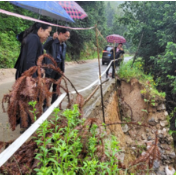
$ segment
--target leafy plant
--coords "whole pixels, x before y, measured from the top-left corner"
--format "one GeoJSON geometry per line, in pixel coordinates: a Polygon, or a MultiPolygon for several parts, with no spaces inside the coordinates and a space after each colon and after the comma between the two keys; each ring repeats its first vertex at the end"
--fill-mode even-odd
{"type": "MultiPolygon", "coordinates": [[[[97,145],[102,145],[102,141],[97,138],[99,127],[97,124],[92,124],[90,130],[87,122],[83,119],[79,119],[79,112],[78,105],[74,105],[72,109],[67,109],[61,114],[62,118],[58,116],[59,109],[56,109],[54,113],[54,118],[49,121],[51,122],[46,121],[41,125],[37,132],[36,141],[38,148],[38,152],[35,157],[39,162],[40,167],[34,170],[39,174],[69,175],[83,174],[84,175],[92,174],[93,175],[102,173],[103,174],[118,174],[119,169],[118,166],[118,161],[116,156],[116,153],[120,151],[116,137],[112,136],[110,143],[110,146],[112,153],[105,151],[106,162],[101,161],[96,154],[99,150],[97,145]],[[84,135],[88,137],[84,138],[80,133],[80,129],[84,135]],[[85,156],[81,157],[84,151],[86,150],[85,156]],[[56,127],[51,129],[51,126],[56,127]],[[84,126],[86,131],[84,133],[84,126]],[[64,126],[62,125],[64,122],[64,126]],[[89,128],[89,132],[87,131],[89,128]]],[[[105,136],[102,133],[100,139],[105,136]]]]}
{"type": "Polygon", "coordinates": [[[37,101],[32,101],[28,103],[31,107],[32,105],[32,109],[31,112],[34,116],[34,120],[36,121],[37,117],[36,113],[37,109],[35,107],[37,103],[37,101]]]}
{"type": "Polygon", "coordinates": [[[145,109],[140,110],[147,113],[149,112],[145,109]]]}
{"type": "MultiPolygon", "coordinates": [[[[154,80],[152,75],[150,74],[145,74],[143,70],[142,64],[139,63],[143,61],[139,58],[133,65],[133,68],[132,65],[132,60],[130,60],[126,63],[123,63],[118,71],[118,73],[119,77],[124,79],[128,82],[133,78],[135,78],[139,80],[140,84],[141,84],[145,87],[140,91],[142,95],[147,96],[148,93],[152,99],[153,96],[154,97],[158,97],[162,99],[164,99],[166,94],[164,92],[160,92],[156,89],[156,85],[157,85],[154,80]],[[140,62],[137,62],[138,61],[140,62]]],[[[149,100],[149,97],[144,99],[146,99],[146,101],[149,100]]]]}

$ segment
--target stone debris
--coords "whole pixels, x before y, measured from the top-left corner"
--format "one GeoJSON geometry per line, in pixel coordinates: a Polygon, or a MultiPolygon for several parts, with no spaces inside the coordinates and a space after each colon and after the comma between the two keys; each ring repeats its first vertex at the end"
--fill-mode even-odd
{"type": "Polygon", "coordinates": [[[126,124],[122,126],[122,131],[125,133],[129,131],[129,128],[127,124],[126,124]]]}
{"type": "Polygon", "coordinates": [[[160,161],[156,160],[155,159],[153,165],[153,169],[156,173],[157,172],[160,166],[160,161]]]}
{"type": "Polygon", "coordinates": [[[164,111],[164,115],[167,116],[168,116],[168,112],[166,111],[164,111]]]}
{"type": "Polygon", "coordinates": [[[131,130],[128,132],[131,138],[134,139],[136,138],[136,131],[135,130],[131,130]]]}
{"type": "Polygon", "coordinates": [[[115,156],[119,159],[117,160],[120,160],[122,164],[124,162],[125,154],[123,153],[119,153],[121,152],[117,153],[115,156]]]}
{"type": "MultiPolygon", "coordinates": [[[[169,123],[166,119],[168,113],[169,112],[165,111],[165,106],[164,104],[160,104],[157,108],[157,111],[161,111],[159,112],[155,112],[155,115],[152,116],[147,120],[148,124],[152,127],[152,131],[150,128],[146,128],[144,129],[144,133],[142,133],[140,139],[144,141],[145,141],[146,146],[147,150],[155,143],[155,133],[157,129],[158,131],[158,135],[159,145],[158,143],[160,154],[160,162],[159,160],[155,160],[153,166],[153,171],[156,173],[153,175],[165,175],[170,173],[174,173],[173,167],[169,167],[172,169],[167,169],[166,166],[168,165],[173,166],[176,155],[173,147],[171,144],[173,143],[173,139],[171,135],[169,135],[169,123]],[[156,114],[156,118],[155,116],[156,114]]],[[[133,131],[129,132],[130,137],[133,138],[135,137],[134,133],[134,129],[133,131]]],[[[143,152],[142,150],[142,155],[145,155],[146,153],[145,149],[143,152]]],[[[131,147],[134,152],[135,148],[136,147],[131,147]]],[[[136,134],[138,134],[137,128],[135,128],[136,130],[136,134]]],[[[150,175],[154,174],[151,171],[150,175]]]]}
{"type": "Polygon", "coordinates": [[[159,104],[161,105],[157,106],[157,111],[161,111],[166,110],[166,108],[164,104],[159,104]]]}
{"type": "Polygon", "coordinates": [[[176,170],[172,167],[167,165],[165,168],[165,171],[166,175],[174,175],[175,171],[176,170]]]}
{"type": "Polygon", "coordinates": [[[169,126],[169,122],[167,121],[160,121],[160,125],[163,127],[167,126],[168,124],[169,126]]]}
{"type": "Polygon", "coordinates": [[[142,132],[141,138],[142,140],[146,140],[146,135],[143,133],[142,132]]]}
{"type": "MultiPolygon", "coordinates": [[[[156,131],[158,131],[158,146],[160,154],[160,156],[157,156],[153,164],[153,168],[149,171],[149,175],[168,175],[172,170],[172,175],[173,175],[175,171],[173,167],[175,166],[176,155],[174,150],[173,143],[173,138],[169,133],[169,121],[167,120],[168,112],[166,111],[166,107],[164,103],[164,99],[162,103],[161,101],[163,100],[156,101],[155,106],[150,105],[152,104],[143,105],[143,102],[140,100],[145,98],[143,94],[142,96],[135,100],[140,102],[140,107],[135,101],[135,108],[131,102],[131,99],[128,97],[133,94],[132,93],[128,94],[128,91],[123,91],[125,87],[128,83],[125,82],[121,87],[123,98],[127,101],[125,102],[132,106],[131,107],[134,117],[133,115],[133,120],[136,122],[142,122],[150,127],[135,126],[126,133],[130,137],[133,142],[126,141],[126,143],[130,149],[130,153],[134,155],[137,159],[140,155],[144,156],[149,149],[155,144],[156,135],[156,131]],[[141,113],[139,117],[138,118],[138,113],[135,113],[141,110],[139,109],[147,109],[148,114],[142,115],[141,113]],[[166,170],[166,166],[170,166],[170,169],[166,170]],[[143,145],[139,145],[142,141],[143,145]],[[140,108],[137,109],[136,106],[140,108]]],[[[124,131],[127,131],[127,127],[124,127],[124,131]]],[[[121,107],[125,112],[128,111],[121,107]]],[[[137,96],[137,91],[135,92],[137,96]]],[[[135,96],[133,100],[136,98],[135,96]]],[[[129,127],[131,127],[130,124],[129,127]]],[[[130,85],[129,88],[130,90],[130,85]]]]}
{"type": "Polygon", "coordinates": [[[155,118],[152,117],[152,118],[148,120],[148,124],[152,126],[155,126],[157,124],[157,120],[156,122],[155,118]]]}
{"type": "Polygon", "coordinates": [[[148,136],[147,140],[149,141],[153,139],[151,136],[148,136]]]}

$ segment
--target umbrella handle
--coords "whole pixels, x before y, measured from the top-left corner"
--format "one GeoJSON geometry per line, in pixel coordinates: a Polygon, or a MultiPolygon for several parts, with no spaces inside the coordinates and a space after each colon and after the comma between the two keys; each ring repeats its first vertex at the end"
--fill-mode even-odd
{"type": "MultiPolygon", "coordinates": [[[[56,27],[56,33],[58,28],[59,27],[56,27]]],[[[57,21],[57,26],[58,24],[58,19],[57,21]]]]}
{"type": "Polygon", "coordinates": [[[38,18],[40,21],[40,16],[41,12],[40,14],[41,10],[40,8],[39,10],[39,14],[38,12],[39,16],[38,18]]]}

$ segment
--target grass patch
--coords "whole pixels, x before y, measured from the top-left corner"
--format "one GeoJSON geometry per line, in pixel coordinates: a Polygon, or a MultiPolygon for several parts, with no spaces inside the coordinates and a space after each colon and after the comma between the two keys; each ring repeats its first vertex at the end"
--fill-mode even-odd
{"type": "MultiPolygon", "coordinates": [[[[89,60],[93,59],[98,58],[98,54],[99,53],[95,52],[93,53],[92,53],[89,55],[88,56],[82,55],[81,60],[89,60]]],[[[99,56],[100,59],[102,57],[102,53],[100,53],[99,56]]]]}
{"type": "MultiPolygon", "coordinates": [[[[95,53],[91,53],[90,55],[86,56],[85,54],[81,53],[80,59],[76,59],[76,60],[77,61],[84,60],[89,60],[93,59],[98,58],[98,56],[97,52],[93,52],[95,53]]],[[[76,61],[74,60],[70,58],[72,57],[70,55],[66,53],[66,61],[68,62],[76,61]]],[[[102,54],[99,55],[99,56],[101,60],[102,54]]]]}
{"type": "Polygon", "coordinates": [[[124,57],[134,56],[131,54],[126,53],[125,52],[124,57]]]}
{"type": "Polygon", "coordinates": [[[150,74],[145,74],[143,70],[143,63],[141,58],[138,58],[136,62],[133,64],[133,68],[132,65],[133,60],[129,60],[128,62],[121,64],[120,69],[118,71],[118,75],[119,77],[124,79],[128,82],[133,78],[134,78],[138,79],[140,83],[144,86],[143,93],[145,93],[149,92],[152,97],[156,97],[156,96],[161,98],[164,99],[166,95],[165,92],[160,92],[155,88],[158,86],[157,83],[153,80],[153,76],[150,74]]]}

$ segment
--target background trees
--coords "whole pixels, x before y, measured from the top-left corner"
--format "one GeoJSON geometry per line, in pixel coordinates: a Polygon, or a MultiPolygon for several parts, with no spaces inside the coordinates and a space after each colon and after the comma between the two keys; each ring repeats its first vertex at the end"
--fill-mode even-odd
{"type": "MultiPolygon", "coordinates": [[[[167,108],[169,112],[173,111],[173,110],[176,105],[175,101],[176,101],[175,95],[176,95],[176,43],[176,11],[175,13],[176,1],[132,1],[121,4],[124,12],[124,16],[116,20],[127,26],[128,30],[126,31],[125,36],[127,40],[132,42],[132,48],[136,50],[141,40],[141,42],[139,50],[137,54],[141,57],[145,72],[153,76],[159,89],[166,92],[167,108]]],[[[175,117],[173,117],[171,121],[171,128],[175,128],[175,117]]]]}
{"type": "MultiPolygon", "coordinates": [[[[123,25],[121,26],[115,22],[115,15],[117,19],[117,17],[122,15],[122,10],[118,9],[118,5],[123,2],[116,1],[118,2],[109,1],[111,2],[101,1],[76,1],[85,11],[89,17],[82,20],[75,20],[75,23],[68,23],[60,21],[59,20],[58,24],[66,26],[77,27],[82,27],[84,28],[94,26],[97,24],[99,30],[104,37],[108,35],[113,33],[117,33],[123,36],[124,29],[123,25]]],[[[8,68],[13,67],[17,58],[19,54],[20,48],[20,43],[16,39],[16,35],[27,28],[33,24],[33,22],[10,16],[0,14],[0,19],[1,23],[0,28],[0,68],[8,68]]],[[[71,37],[69,41],[67,41],[68,49],[66,60],[72,60],[70,59],[76,60],[86,58],[91,58],[96,57],[96,53],[95,30],[87,30],[83,31],[71,30],[71,37]]],[[[0,1],[0,5],[1,9],[35,18],[39,18],[39,15],[29,11],[13,5],[7,1],[0,1]]],[[[99,38],[100,47],[102,50],[107,43],[100,37],[99,38]]],[[[58,22],[55,20],[47,17],[41,16],[40,19],[46,19],[51,22],[56,24],[58,22]]],[[[53,27],[53,32],[55,32],[57,28],[53,27]]]]}

